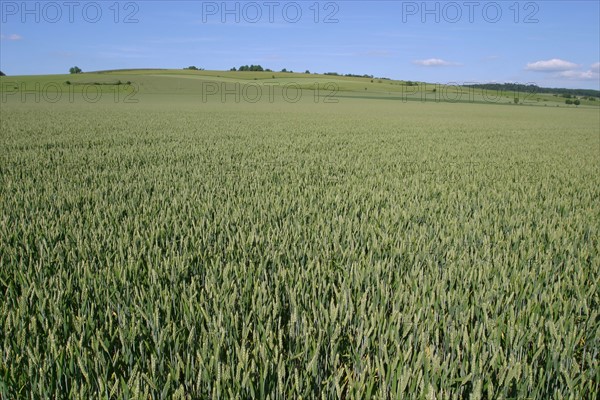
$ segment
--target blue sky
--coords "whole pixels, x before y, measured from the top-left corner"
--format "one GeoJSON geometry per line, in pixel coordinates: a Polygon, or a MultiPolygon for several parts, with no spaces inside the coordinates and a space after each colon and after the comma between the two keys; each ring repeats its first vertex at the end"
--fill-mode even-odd
{"type": "Polygon", "coordinates": [[[77,65],[85,71],[126,68],[180,68],[193,65],[207,69],[227,69],[245,64],[257,64],[276,70],[352,73],[440,83],[495,82],[535,83],[541,86],[600,89],[600,1],[584,1],[381,1],[244,1],[224,3],[220,1],[49,1],[29,2],[0,0],[0,70],[9,75],[66,73],[71,66],[77,65]]]}

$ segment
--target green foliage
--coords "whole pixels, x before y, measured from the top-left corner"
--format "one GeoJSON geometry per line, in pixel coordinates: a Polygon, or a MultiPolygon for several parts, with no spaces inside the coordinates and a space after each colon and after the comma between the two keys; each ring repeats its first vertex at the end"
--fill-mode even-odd
{"type": "Polygon", "coordinates": [[[537,398],[589,398],[598,391],[600,223],[597,204],[599,196],[597,110],[581,108],[572,119],[573,109],[344,99],[333,107],[312,102],[239,104],[205,103],[199,113],[197,97],[142,95],[138,104],[23,103],[18,99],[2,104],[0,160],[0,398],[37,398],[383,398],[537,398]]]}
{"type": "Polygon", "coordinates": [[[504,83],[489,83],[487,84],[480,84],[464,85],[467,87],[482,89],[498,92],[516,92],[535,95],[543,93],[555,96],[561,95],[561,97],[570,98],[573,96],[600,96],[600,91],[591,89],[577,89],[555,88],[548,88],[542,87],[532,84],[504,83]]]}
{"type": "Polygon", "coordinates": [[[249,65],[244,65],[239,68],[238,71],[250,71],[259,72],[264,71],[263,67],[259,65],[253,65],[247,66],[249,65]]]}
{"type": "Polygon", "coordinates": [[[77,74],[82,73],[82,71],[79,67],[75,66],[69,69],[70,74],[77,74]]]}

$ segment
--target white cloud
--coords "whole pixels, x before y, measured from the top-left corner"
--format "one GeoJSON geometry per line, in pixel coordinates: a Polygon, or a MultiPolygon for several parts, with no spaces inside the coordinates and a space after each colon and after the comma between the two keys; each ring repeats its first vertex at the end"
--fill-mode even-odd
{"type": "Polygon", "coordinates": [[[566,61],[558,59],[551,59],[553,60],[541,61],[528,64],[526,69],[529,70],[541,72],[551,72],[551,76],[557,79],[561,79],[575,81],[591,81],[600,79],[600,63],[595,63],[591,65],[590,69],[584,70],[579,65],[566,61]]]}
{"type": "Polygon", "coordinates": [[[434,67],[447,66],[458,65],[456,64],[451,62],[436,58],[429,58],[431,59],[419,60],[414,60],[413,63],[417,65],[428,67],[434,67]]]}
{"type": "Polygon", "coordinates": [[[3,40],[15,41],[22,40],[23,38],[21,35],[17,34],[11,34],[7,36],[5,35],[0,35],[0,39],[3,40]]]}
{"type": "Polygon", "coordinates": [[[563,71],[559,73],[559,76],[563,78],[575,80],[596,80],[600,77],[598,73],[591,70],[585,71],[569,70],[567,71],[563,71]]]}
{"type": "Polygon", "coordinates": [[[564,71],[571,70],[578,67],[578,65],[571,62],[559,59],[553,59],[549,60],[543,60],[527,64],[526,70],[544,72],[551,72],[564,71]]]}

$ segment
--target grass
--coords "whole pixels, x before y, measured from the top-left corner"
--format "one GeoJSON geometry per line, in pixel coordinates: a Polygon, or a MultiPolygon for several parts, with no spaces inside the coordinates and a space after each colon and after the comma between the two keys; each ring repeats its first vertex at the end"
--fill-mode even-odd
{"type": "MultiPolygon", "coordinates": [[[[103,93],[110,94],[121,93],[120,102],[125,94],[152,94],[156,95],[173,94],[197,95],[207,91],[207,86],[214,85],[220,90],[210,96],[220,100],[222,90],[233,90],[239,93],[246,87],[250,90],[257,85],[266,95],[271,89],[280,94],[283,88],[290,86],[291,90],[302,89],[306,97],[314,96],[314,90],[319,89],[318,97],[356,97],[368,99],[382,99],[425,102],[513,104],[516,96],[522,105],[550,107],[562,107],[577,108],[565,104],[565,99],[548,94],[484,91],[442,84],[421,82],[416,86],[407,86],[405,81],[384,80],[315,74],[271,72],[198,71],[190,70],[165,70],[147,69],[145,70],[120,70],[69,75],[17,76],[0,78],[0,94],[5,101],[12,97],[31,96],[23,93],[40,92],[52,100],[51,93],[62,92],[67,99],[69,92],[80,93],[86,89],[91,96],[99,89],[103,93]],[[118,88],[112,87],[117,81],[133,83],[118,88]],[[66,84],[67,80],[73,85],[70,89],[66,84]],[[88,86],[100,86],[96,88],[88,86]]],[[[581,100],[581,107],[591,107],[597,109],[600,105],[598,101],[581,100]]]]}
{"type": "Polygon", "coordinates": [[[98,101],[21,102],[17,95],[2,103],[0,162],[0,294],[0,397],[5,398],[371,398],[594,398],[598,389],[598,268],[600,119],[597,109],[460,104],[339,97],[338,103],[315,103],[311,93],[297,101],[222,102],[214,95],[205,102],[188,85],[150,73],[78,75],[83,80],[131,81],[140,85],[136,104],[104,97],[98,101]]]}

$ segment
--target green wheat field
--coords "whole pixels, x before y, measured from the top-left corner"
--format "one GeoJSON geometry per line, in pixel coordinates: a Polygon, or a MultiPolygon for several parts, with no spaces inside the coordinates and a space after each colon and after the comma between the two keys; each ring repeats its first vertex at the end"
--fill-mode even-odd
{"type": "Polygon", "coordinates": [[[0,134],[0,399],[370,399],[595,399],[600,390],[600,240],[600,108],[593,103],[569,107],[552,95],[537,95],[516,106],[512,92],[492,103],[477,95],[470,101],[434,101],[435,92],[405,96],[403,83],[292,74],[171,71],[123,71],[73,76],[1,77],[0,134]],[[273,98],[251,94],[271,82],[273,98]],[[237,82],[245,93],[232,93],[237,82]]]}

